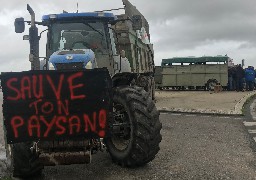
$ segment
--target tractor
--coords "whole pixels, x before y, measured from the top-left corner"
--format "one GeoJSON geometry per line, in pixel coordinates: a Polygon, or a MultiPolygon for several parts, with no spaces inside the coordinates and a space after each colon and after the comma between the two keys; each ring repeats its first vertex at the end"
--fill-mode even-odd
{"type": "Polygon", "coordinates": [[[22,72],[6,72],[1,74],[1,82],[4,99],[3,105],[4,125],[6,140],[7,163],[14,177],[28,177],[40,174],[45,166],[91,163],[92,154],[106,150],[114,162],[124,167],[138,167],[146,164],[153,160],[160,149],[159,145],[162,138],[160,133],[162,126],[159,120],[159,115],[154,102],[154,57],[153,46],[150,42],[149,26],[143,15],[127,0],[123,0],[125,14],[115,15],[109,10],[90,12],[80,12],[70,13],[65,11],[59,14],[44,15],[41,22],[35,21],[35,14],[32,8],[27,4],[27,9],[31,16],[31,21],[26,21],[22,18],[15,18],[15,33],[21,33],[25,32],[25,23],[30,24],[29,35],[23,35],[23,40],[29,40],[30,46],[29,60],[31,64],[31,70],[22,72]],[[46,27],[47,34],[46,57],[39,57],[39,41],[43,32],[39,34],[37,24],[46,27]]]}

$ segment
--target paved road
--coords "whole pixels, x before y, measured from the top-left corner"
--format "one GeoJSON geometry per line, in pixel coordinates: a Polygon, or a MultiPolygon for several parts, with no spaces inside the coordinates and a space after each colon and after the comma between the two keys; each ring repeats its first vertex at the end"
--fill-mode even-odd
{"type": "Polygon", "coordinates": [[[251,102],[252,103],[247,105],[247,109],[250,109],[250,113],[249,118],[248,118],[243,122],[248,132],[255,143],[254,144],[255,150],[256,148],[256,99],[255,99],[251,102]]]}
{"type": "Polygon", "coordinates": [[[88,165],[76,165],[66,166],[46,167],[43,172],[44,175],[39,179],[99,179],[123,180],[138,179],[234,179],[241,180],[256,179],[256,158],[253,149],[253,141],[243,123],[247,119],[244,117],[220,117],[184,114],[161,114],[160,118],[163,123],[161,149],[155,160],[147,165],[137,169],[132,169],[122,168],[112,163],[107,153],[101,153],[94,155],[92,164],[88,165]]]}
{"type": "MultiPolygon", "coordinates": [[[[161,149],[155,160],[144,167],[133,169],[122,168],[112,163],[107,153],[101,153],[94,155],[92,164],[88,165],[75,165],[67,166],[45,167],[43,172],[43,176],[37,179],[112,179],[110,180],[129,179],[236,179],[240,180],[245,179],[256,179],[256,158],[255,154],[256,128],[256,101],[251,106],[252,117],[248,116],[244,117],[207,116],[203,115],[183,114],[161,114],[160,119],[163,124],[163,128],[161,132],[163,136],[161,144],[161,149]]],[[[2,121],[0,121],[0,175],[3,174],[3,170],[1,160],[4,156],[3,149],[3,144],[2,121]]],[[[2,97],[0,95],[0,102],[2,97]]]]}

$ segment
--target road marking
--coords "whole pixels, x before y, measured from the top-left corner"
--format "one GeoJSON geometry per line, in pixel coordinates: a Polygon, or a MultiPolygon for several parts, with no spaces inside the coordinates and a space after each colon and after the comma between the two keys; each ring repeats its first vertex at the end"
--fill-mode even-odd
{"type": "Polygon", "coordinates": [[[182,114],[178,114],[174,113],[172,115],[176,116],[180,116],[182,114]]]}
{"type": "Polygon", "coordinates": [[[191,117],[195,117],[197,115],[186,115],[184,116],[191,117]]]}
{"type": "Polygon", "coordinates": [[[220,119],[229,119],[231,117],[220,117],[220,119]]]}
{"type": "Polygon", "coordinates": [[[250,112],[253,119],[254,120],[256,120],[256,108],[255,110],[256,104],[256,100],[254,100],[250,106],[250,112]]]}
{"type": "Polygon", "coordinates": [[[159,114],[164,114],[165,115],[170,113],[162,112],[159,114]]]}
{"type": "Polygon", "coordinates": [[[244,118],[233,118],[237,120],[242,120],[244,118]]]}
{"type": "Polygon", "coordinates": [[[256,133],[256,130],[248,130],[248,132],[254,134],[252,133],[256,133]]]}
{"type": "Polygon", "coordinates": [[[256,126],[256,122],[247,122],[245,121],[243,122],[245,126],[256,126]]]}

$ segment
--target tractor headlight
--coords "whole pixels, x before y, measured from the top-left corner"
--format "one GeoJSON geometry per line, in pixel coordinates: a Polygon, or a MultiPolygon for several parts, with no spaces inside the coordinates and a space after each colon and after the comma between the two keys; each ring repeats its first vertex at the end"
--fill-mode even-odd
{"type": "Polygon", "coordinates": [[[55,69],[54,65],[50,62],[48,62],[48,69],[51,70],[55,70],[55,69]]]}
{"type": "Polygon", "coordinates": [[[88,69],[93,69],[92,62],[90,61],[86,64],[85,68],[88,69]]]}
{"type": "Polygon", "coordinates": [[[52,20],[57,18],[57,15],[55,14],[50,14],[49,16],[49,20],[50,18],[52,20]]]}

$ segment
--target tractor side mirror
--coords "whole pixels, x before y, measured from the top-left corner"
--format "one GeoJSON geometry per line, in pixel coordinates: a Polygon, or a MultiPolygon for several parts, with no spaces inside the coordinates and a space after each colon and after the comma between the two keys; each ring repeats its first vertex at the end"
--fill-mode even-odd
{"type": "Polygon", "coordinates": [[[142,17],[139,15],[133,15],[132,18],[132,22],[133,30],[141,30],[142,26],[142,17]]]}
{"type": "Polygon", "coordinates": [[[23,33],[25,30],[25,25],[24,18],[20,17],[22,18],[16,18],[15,21],[14,26],[15,24],[15,32],[18,33],[23,33]]]}

